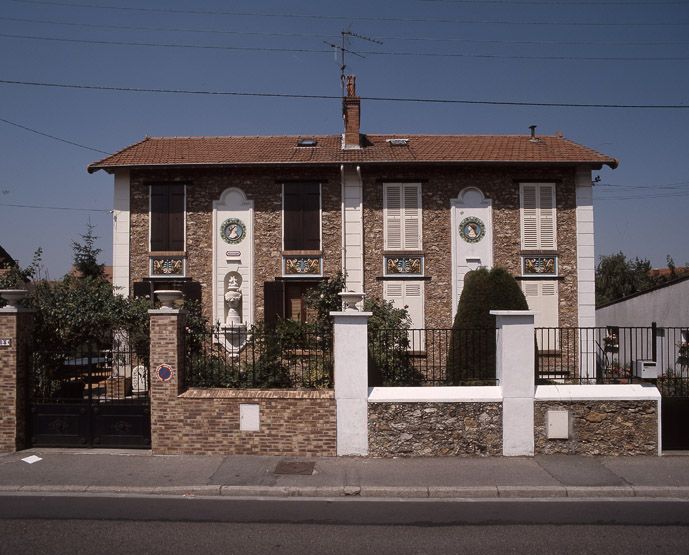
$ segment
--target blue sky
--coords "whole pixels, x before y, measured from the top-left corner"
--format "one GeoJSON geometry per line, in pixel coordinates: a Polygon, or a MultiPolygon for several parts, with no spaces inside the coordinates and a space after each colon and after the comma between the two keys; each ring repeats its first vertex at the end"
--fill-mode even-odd
{"type": "MultiPolygon", "coordinates": [[[[689,105],[689,1],[643,2],[564,0],[556,1],[352,0],[348,2],[177,0],[134,2],[128,0],[0,1],[0,80],[123,87],[339,95],[339,66],[325,42],[337,42],[343,29],[379,39],[383,45],[352,39],[348,46],[366,57],[347,57],[348,71],[358,75],[358,92],[363,96],[576,103],[689,105]],[[135,46],[121,43],[167,44],[176,46],[135,46]]],[[[601,185],[594,189],[597,255],[622,252],[649,259],[655,266],[664,266],[667,253],[679,264],[689,262],[689,109],[648,110],[384,102],[362,101],[362,131],[389,133],[528,134],[528,125],[537,124],[539,133],[563,132],[565,136],[619,158],[620,168],[600,171],[601,185]]],[[[339,101],[98,91],[0,83],[0,118],[109,153],[148,136],[340,133],[341,125],[339,101]]],[[[63,275],[71,264],[71,242],[94,223],[105,263],[111,260],[112,177],[102,172],[88,176],[85,166],[103,155],[41,136],[0,121],[0,244],[23,263],[28,263],[39,245],[51,278],[63,275]],[[55,207],[51,209],[21,208],[11,204],[55,207]]]]}

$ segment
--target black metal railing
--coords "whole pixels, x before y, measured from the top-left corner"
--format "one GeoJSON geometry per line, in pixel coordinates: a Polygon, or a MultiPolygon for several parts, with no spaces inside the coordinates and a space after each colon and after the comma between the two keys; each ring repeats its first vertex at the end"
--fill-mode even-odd
{"type": "Polygon", "coordinates": [[[645,361],[655,362],[659,378],[668,382],[686,377],[688,368],[681,357],[682,342],[686,340],[686,329],[677,327],[660,327],[654,325],[646,327],[623,327],[619,326],[587,327],[535,328],[536,357],[536,383],[631,383],[634,379],[634,367],[645,361]]]}
{"type": "Polygon", "coordinates": [[[493,385],[497,383],[495,371],[495,329],[450,329],[429,328],[408,330],[390,329],[369,330],[369,386],[434,386],[457,385],[493,385]]]}
{"type": "Polygon", "coordinates": [[[33,402],[45,403],[96,402],[148,402],[149,392],[149,369],[148,356],[137,352],[125,342],[114,341],[109,348],[97,348],[93,346],[82,346],[69,352],[60,352],[40,350],[33,350],[30,356],[29,385],[29,399],[33,402]]]}
{"type": "Polygon", "coordinates": [[[310,329],[293,329],[287,334],[259,327],[243,330],[239,328],[217,329],[204,333],[185,336],[185,387],[263,388],[290,388],[299,389],[332,388],[333,379],[332,332],[310,329]]]}

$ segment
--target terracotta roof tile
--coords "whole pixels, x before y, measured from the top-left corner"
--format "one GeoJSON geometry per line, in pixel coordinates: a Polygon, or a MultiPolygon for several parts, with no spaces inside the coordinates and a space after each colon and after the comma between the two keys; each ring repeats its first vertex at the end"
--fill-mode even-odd
{"type": "Polygon", "coordinates": [[[564,138],[555,136],[542,136],[536,141],[531,141],[528,136],[398,135],[362,135],[363,148],[343,151],[339,135],[307,137],[317,140],[317,147],[297,147],[300,136],[171,137],[147,138],[88,166],[88,171],[133,167],[170,166],[265,165],[367,163],[524,163],[585,164],[595,166],[606,164],[614,169],[618,160],[564,138]],[[388,139],[407,138],[409,143],[400,146],[390,145],[388,139]]]}

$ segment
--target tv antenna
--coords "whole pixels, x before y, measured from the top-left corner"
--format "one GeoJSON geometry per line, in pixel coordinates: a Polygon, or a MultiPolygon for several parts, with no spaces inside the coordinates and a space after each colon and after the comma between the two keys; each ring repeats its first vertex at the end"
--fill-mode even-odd
{"type": "Polygon", "coordinates": [[[346,78],[345,74],[347,66],[346,63],[346,53],[365,59],[367,57],[349,48],[349,43],[350,38],[354,38],[365,41],[381,45],[384,43],[376,39],[359,34],[348,29],[340,32],[341,38],[341,44],[339,45],[326,41],[322,41],[340,54],[340,71],[341,93],[343,98],[345,96],[346,78]]]}

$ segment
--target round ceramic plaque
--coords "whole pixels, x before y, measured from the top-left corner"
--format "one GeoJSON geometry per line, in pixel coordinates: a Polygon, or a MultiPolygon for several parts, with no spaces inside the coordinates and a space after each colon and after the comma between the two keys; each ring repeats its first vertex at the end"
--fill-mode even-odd
{"type": "Polygon", "coordinates": [[[460,237],[465,241],[471,243],[478,243],[485,235],[485,225],[483,221],[476,217],[467,217],[460,222],[459,229],[460,237]]]}
{"type": "Polygon", "coordinates": [[[246,227],[244,223],[237,218],[230,218],[224,221],[220,229],[220,234],[224,241],[230,244],[237,244],[241,242],[246,235],[246,227]]]}

